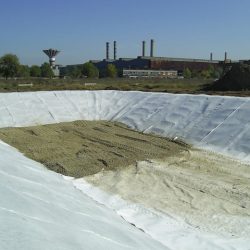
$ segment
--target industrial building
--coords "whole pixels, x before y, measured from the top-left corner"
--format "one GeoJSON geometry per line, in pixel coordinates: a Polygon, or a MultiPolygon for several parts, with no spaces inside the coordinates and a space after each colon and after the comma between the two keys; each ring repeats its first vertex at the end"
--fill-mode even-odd
{"type": "MultiPolygon", "coordinates": [[[[186,68],[188,68],[192,71],[200,72],[207,69],[212,66],[214,68],[223,68],[233,63],[227,57],[226,51],[224,60],[213,60],[213,55],[211,52],[209,59],[176,58],[166,57],[155,57],[154,52],[155,45],[155,41],[151,38],[150,45],[150,52],[148,56],[145,54],[146,48],[146,41],[142,41],[142,50],[141,55],[135,58],[117,58],[117,41],[113,41],[113,58],[110,57],[110,43],[106,41],[106,58],[102,60],[90,60],[99,70],[102,76],[102,72],[104,72],[108,64],[114,64],[120,74],[118,75],[128,77],[129,73],[131,77],[131,72],[136,72],[135,77],[141,74],[143,75],[146,74],[157,77],[160,75],[152,72],[159,71],[177,71],[178,75],[181,75],[186,68]],[[142,74],[140,70],[143,70],[144,73],[142,74]],[[129,69],[131,71],[125,71],[129,69]],[[138,69],[140,71],[134,71],[138,69]],[[146,72],[147,69],[150,72],[146,72]]],[[[61,69],[61,72],[67,72],[67,68],[71,67],[74,65],[69,65],[61,69]]]]}
{"type": "Polygon", "coordinates": [[[123,73],[122,76],[128,78],[177,78],[178,76],[178,72],[175,70],[141,70],[127,69],[123,69],[123,73]]]}
{"type": "MultiPolygon", "coordinates": [[[[117,43],[118,42],[114,41],[113,46],[114,55],[113,59],[110,59],[109,46],[108,41],[106,44],[106,59],[102,60],[91,60],[92,63],[98,68],[100,72],[106,68],[108,64],[114,64],[119,71],[124,72],[126,77],[128,72],[124,70],[143,70],[146,75],[145,69],[150,71],[148,73],[153,70],[154,71],[158,70],[159,71],[176,71],[180,74],[185,70],[183,69],[188,68],[192,71],[200,71],[208,69],[210,66],[217,67],[224,67],[225,64],[230,64],[231,62],[227,57],[227,53],[225,53],[225,58],[221,61],[217,60],[213,60],[213,55],[211,52],[209,60],[201,59],[175,58],[167,57],[154,57],[154,51],[155,43],[153,39],[151,39],[150,44],[150,51],[149,56],[146,56],[146,41],[142,41],[142,54],[136,58],[121,58],[117,59],[117,43]]],[[[137,72],[139,75],[139,71],[137,72]]]]}

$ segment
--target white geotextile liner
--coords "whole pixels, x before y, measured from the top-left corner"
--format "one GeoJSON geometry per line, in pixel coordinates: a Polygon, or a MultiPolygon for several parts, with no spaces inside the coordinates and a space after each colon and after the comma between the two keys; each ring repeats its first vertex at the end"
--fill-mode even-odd
{"type": "Polygon", "coordinates": [[[85,249],[89,250],[106,249],[114,250],[121,249],[147,250],[156,249],[168,249],[158,242],[125,221],[111,210],[98,204],[78,190],[68,181],[64,180],[62,176],[46,169],[40,164],[25,157],[15,149],[5,144],[0,142],[0,250],[78,250],[85,249]]]}
{"type": "Polygon", "coordinates": [[[221,153],[232,156],[245,161],[250,161],[250,99],[245,97],[232,97],[216,96],[154,93],[111,91],[55,91],[53,92],[5,93],[0,94],[0,127],[27,126],[77,120],[109,120],[122,122],[133,128],[147,133],[151,132],[172,138],[177,137],[200,148],[204,148],[221,153]]]}
{"type": "MultiPolygon", "coordinates": [[[[18,127],[54,123],[77,120],[103,120],[120,121],[136,129],[147,133],[152,132],[169,137],[177,137],[189,143],[244,160],[249,160],[250,140],[249,124],[250,116],[249,98],[244,98],[198,95],[181,95],[154,93],[107,91],[58,91],[54,92],[0,93],[0,127],[18,127]]],[[[0,142],[0,249],[8,250],[23,249],[58,249],[62,250],[91,249],[168,249],[142,232],[130,225],[114,214],[114,212],[101,206],[73,187],[72,183],[63,179],[60,175],[47,170],[39,164],[27,158],[8,145],[0,142]]],[[[162,217],[136,204],[128,204],[117,197],[110,197],[86,183],[85,191],[110,208],[118,211],[120,215],[138,226],[150,231],[152,237],[179,249],[248,249],[249,239],[229,239],[219,236],[203,233],[187,228],[184,224],[173,219],[171,215],[162,217]]]]}

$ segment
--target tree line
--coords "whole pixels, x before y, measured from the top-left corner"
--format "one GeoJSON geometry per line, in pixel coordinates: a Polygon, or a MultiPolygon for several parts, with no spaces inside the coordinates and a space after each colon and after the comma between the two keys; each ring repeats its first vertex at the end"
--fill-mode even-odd
{"type": "Polygon", "coordinates": [[[108,77],[112,78],[117,77],[118,73],[118,71],[114,64],[108,64],[103,70],[99,71],[99,70],[94,64],[90,62],[86,62],[86,63],[79,65],[70,66],[66,67],[65,72],[63,72],[64,75],[73,78],[80,78],[84,77],[93,78],[104,77],[108,77]]]}
{"type": "Polygon", "coordinates": [[[201,71],[195,70],[190,70],[189,68],[185,68],[183,71],[183,77],[188,79],[193,78],[197,78],[210,79],[210,78],[214,79],[218,79],[222,76],[223,72],[223,69],[220,67],[215,67],[211,65],[209,65],[207,69],[199,70],[201,71]]]}
{"type": "Polygon", "coordinates": [[[25,78],[30,77],[43,77],[50,78],[54,76],[53,70],[51,68],[49,64],[49,63],[44,62],[41,66],[35,65],[34,65],[30,67],[28,65],[24,65],[20,64],[19,59],[16,55],[12,54],[6,54],[0,58],[0,76],[5,77],[6,79],[10,78],[19,77],[25,78]]]}
{"type": "MultiPolygon", "coordinates": [[[[5,79],[17,77],[23,78],[34,77],[40,77],[51,78],[55,76],[48,62],[43,63],[41,66],[35,65],[30,66],[20,64],[19,58],[13,54],[6,54],[0,58],[0,76],[7,78],[5,79]]],[[[116,67],[112,64],[108,64],[104,71],[99,72],[98,68],[94,66],[91,62],[88,62],[83,64],[75,66],[70,67],[66,67],[62,75],[74,78],[80,78],[87,77],[91,78],[106,77],[117,77],[117,71],[116,67]]]]}

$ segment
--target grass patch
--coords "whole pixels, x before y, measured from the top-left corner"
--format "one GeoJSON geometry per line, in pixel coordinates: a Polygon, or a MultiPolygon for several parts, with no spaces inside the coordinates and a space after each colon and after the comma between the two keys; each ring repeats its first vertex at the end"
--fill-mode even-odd
{"type": "Polygon", "coordinates": [[[3,79],[0,79],[0,92],[27,91],[39,91],[62,90],[113,90],[136,91],[166,92],[174,93],[177,92],[181,93],[184,92],[191,93],[199,91],[207,84],[211,82],[211,80],[193,79],[136,79],[118,78],[110,79],[112,78],[90,79],[51,79],[32,78],[28,79],[11,79],[7,80],[3,79]],[[96,85],[90,86],[85,86],[85,83],[96,83],[96,85]],[[21,84],[32,84],[32,86],[18,86],[21,84]]]}

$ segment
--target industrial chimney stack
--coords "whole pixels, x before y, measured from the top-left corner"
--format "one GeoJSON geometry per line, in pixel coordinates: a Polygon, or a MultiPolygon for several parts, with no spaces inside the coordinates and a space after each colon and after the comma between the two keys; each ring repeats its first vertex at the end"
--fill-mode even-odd
{"type": "Polygon", "coordinates": [[[154,57],[154,41],[155,40],[151,39],[150,46],[150,57],[154,57]]]}
{"type": "Polygon", "coordinates": [[[144,41],[142,41],[142,57],[145,57],[145,50],[146,42],[144,41]]]}
{"type": "Polygon", "coordinates": [[[227,52],[225,52],[225,56],[224,60],[226,63],[227,59],[227,52]]]}
{"type": "Polygon", "coordinates": [[[210,61],[214,60],[213,59],[213,53],[210,53],[210,61]]]}
{"type": "Polygon", "coordinates": [[[116,41],[113,42],[113,46],[114,52],[113,50],[114,54],[114,60],[116,60],[117,55],[116,57],[117,50],[116,45],[116,41]]]}
{"type": "Polygon", "coordinates": [[[109,60],[109,42],[106,42],[106,60],[109,60]]]}

